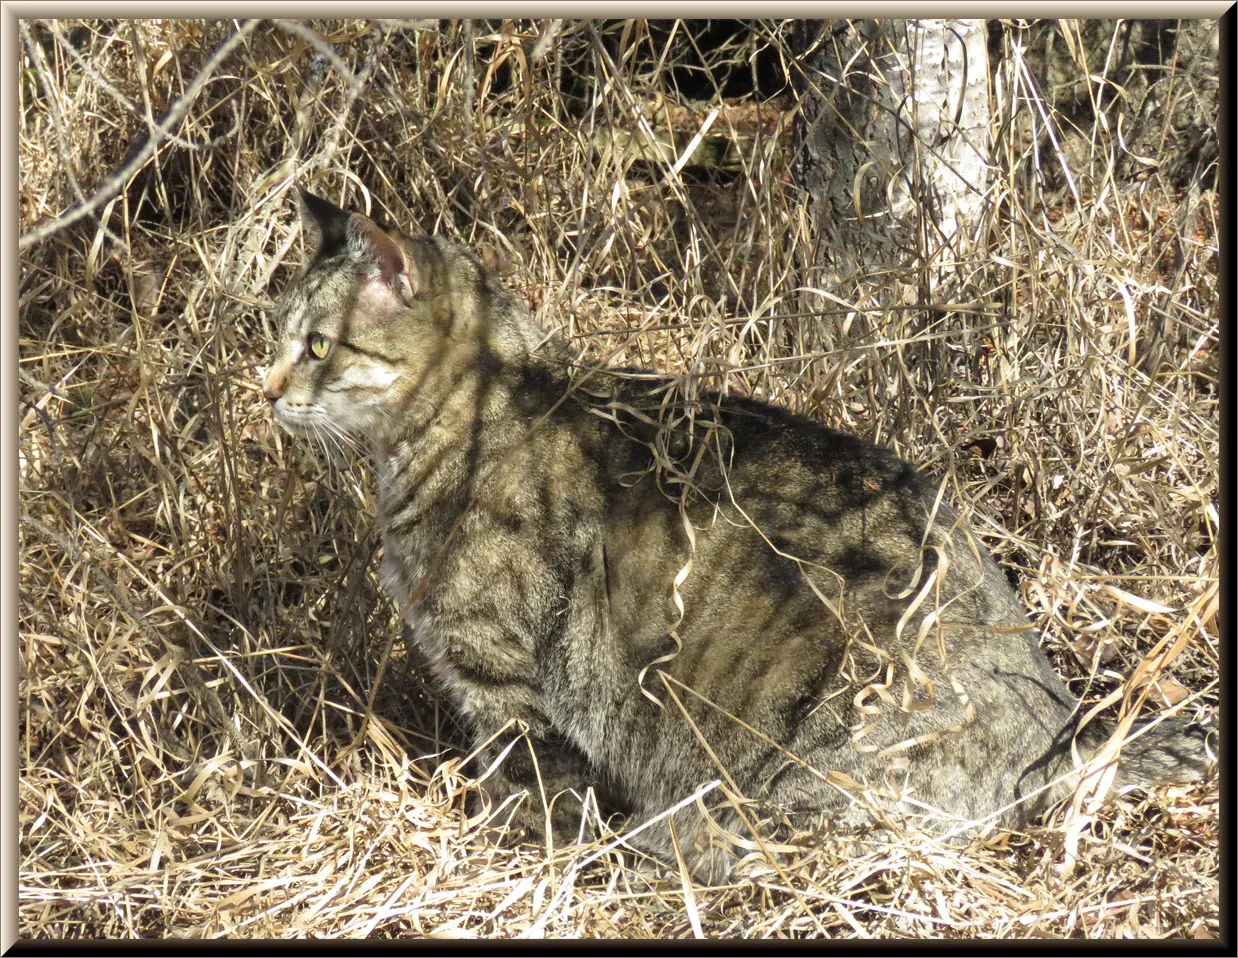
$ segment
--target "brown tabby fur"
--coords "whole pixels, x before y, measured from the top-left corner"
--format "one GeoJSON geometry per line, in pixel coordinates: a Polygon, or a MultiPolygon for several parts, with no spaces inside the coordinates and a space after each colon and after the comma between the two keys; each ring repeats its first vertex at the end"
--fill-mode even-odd
{"type": "MultiPolygon", "coordinates": [[[[280,304],[281,342],[264,386],[279,421],[295,432],[368,439],[378,463],[384,580],[443,687],[476,733],[489,792],[499,799],[527,789],[530,826],[546,820],[575,836],[587,787],[646,822],[715,778],[726,788],[707,797],[716,824],[748,840],[750,825],[830,820],[847,825],[907,812],[939,830],[991,816],[1005,825],[1027,821],[1071,789],[1077,702],[1044,657],[1003,574],[930,482],[888,451],[760,401],[709,397],[690,428],[666,420],[684,405],[663,404],[669,380],[602,369],[571,383],[566,353],[470,253],[442,237],[408,238],[304,193],[300,213],[311,259],[280,304]],[[310,349],[315,333],[330,340],[324,359],[310,349]]],[[[1172,717],[1123,747],[1119,783],[1197,779],[1208,767],[1202,730],[1172,717]]],[[[633,844],[673,861],[676,846],[702,879],[725,877],[736,853],[691,803],[636,835],[633,844]]],[[[1109,733],[1093,721],[1075,739],[1085,758],[1109,733]]]]}

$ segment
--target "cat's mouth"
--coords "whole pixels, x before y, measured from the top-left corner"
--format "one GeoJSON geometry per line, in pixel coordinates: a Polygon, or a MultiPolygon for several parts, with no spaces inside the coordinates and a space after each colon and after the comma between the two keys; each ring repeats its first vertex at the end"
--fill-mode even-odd
{"type": "Polygon", "coordinates": [[[312,436],[320,424],[320,417],[314,414],[314,408],[287,404],[283,398],[276,400],[272,406],[272,413],[275,420],[282,426],[291,432],[299,435],[312,436]]]}
{"type": "Polygon", "coordinates": [[[291,433],[308,439],[328,452],[341,451],[346,448],[358,449],[357,435],[341,427],[335,419],[328,415],[324,408],[316,404],[290,404],[281,397],[272,404],[273,417],[277,423],[291,433]]]}

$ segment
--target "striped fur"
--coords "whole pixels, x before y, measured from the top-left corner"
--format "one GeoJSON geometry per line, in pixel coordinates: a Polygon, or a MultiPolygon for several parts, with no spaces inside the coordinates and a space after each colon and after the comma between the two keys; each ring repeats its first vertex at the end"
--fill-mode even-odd
{"type": "MultiPolygon", "coordinates": [[[[643,822],[716,779],[723,784],[703,799],[717,825],[749,841],[749,827],[773,829],[825,819],[848,825],[912,814],[938,830],[971,820],[1022,823],[1070,790],[1077,703],[1045,658],[1005,577],[929,482],[890,452],[761,402],[735,399],[699,412],[694,430],[657,427],[665,382],[602,370],[573,390],[561,346],[543,336],[523,306],[464,249],[440,237],[411,239],[304,193],[300,213],[312,259],[279,305],[281,340],[264,387],[277,419],[294,432],[369,443],[378,464],[384,553],[381,575],[440,682],[483,744],[483,768],[519,739],[485,781],[496,798],[528,790],[527,821],[577,835],[586,789],[643,822]],[[665,457],[692,471],[689,493],[665,457]]],[[[1134,782],[1197,778],[1209,766],[1200,730],[1172,718],[1125,748],[1119,779],[1134,782]]],[[[636,844],[667,859],[678,849],[703,880],[725,877],[738,851],[691,804],[640,833],[636,844]]],[[[1108,735],[1095,721],[1076,736],[1085,757],[1108,735]]]]}

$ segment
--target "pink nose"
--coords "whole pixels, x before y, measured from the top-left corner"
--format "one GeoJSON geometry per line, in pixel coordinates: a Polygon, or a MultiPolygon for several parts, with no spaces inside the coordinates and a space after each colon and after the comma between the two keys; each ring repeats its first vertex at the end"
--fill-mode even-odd
{"type": "Polygon", "coordinates": [[[281,369],[277,367],[269,371],[264,382],[263,393],[266,398],[273,402],[281,397],[286,387],[286,373],[281,369]]]}

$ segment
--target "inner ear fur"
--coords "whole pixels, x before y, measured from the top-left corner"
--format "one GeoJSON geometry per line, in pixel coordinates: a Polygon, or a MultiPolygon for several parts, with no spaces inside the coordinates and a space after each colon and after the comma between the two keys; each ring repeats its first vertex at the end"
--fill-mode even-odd
{"type": "Polygon", "coordinates": [[[451,286],[448,264],[430,237],[394,237],[363,214],[352,214],[348,221],[348,241],[352,249],[374,268],[373,279],[408,306],[415,297],[428,296],[432,299],[436,324],[450,325],[451,303],[451,286]]]}
{"type": "Polygon", "coordinates": [[[478,254],[481,265],[488,272],[496,276],[501,276],[509,270],[510,264],[508,258],[497,246],[487,243],[479,249],[478,254]]]}
{"type": "Polygon", "coordinates": [[[402,279],[408,271],[408,263],[399,243],[369,218],[359,213],[354,213],[347,219],[347,233],[350,246],[375,265],[383,281],[394,288],[403,285],[402,279]]]}

